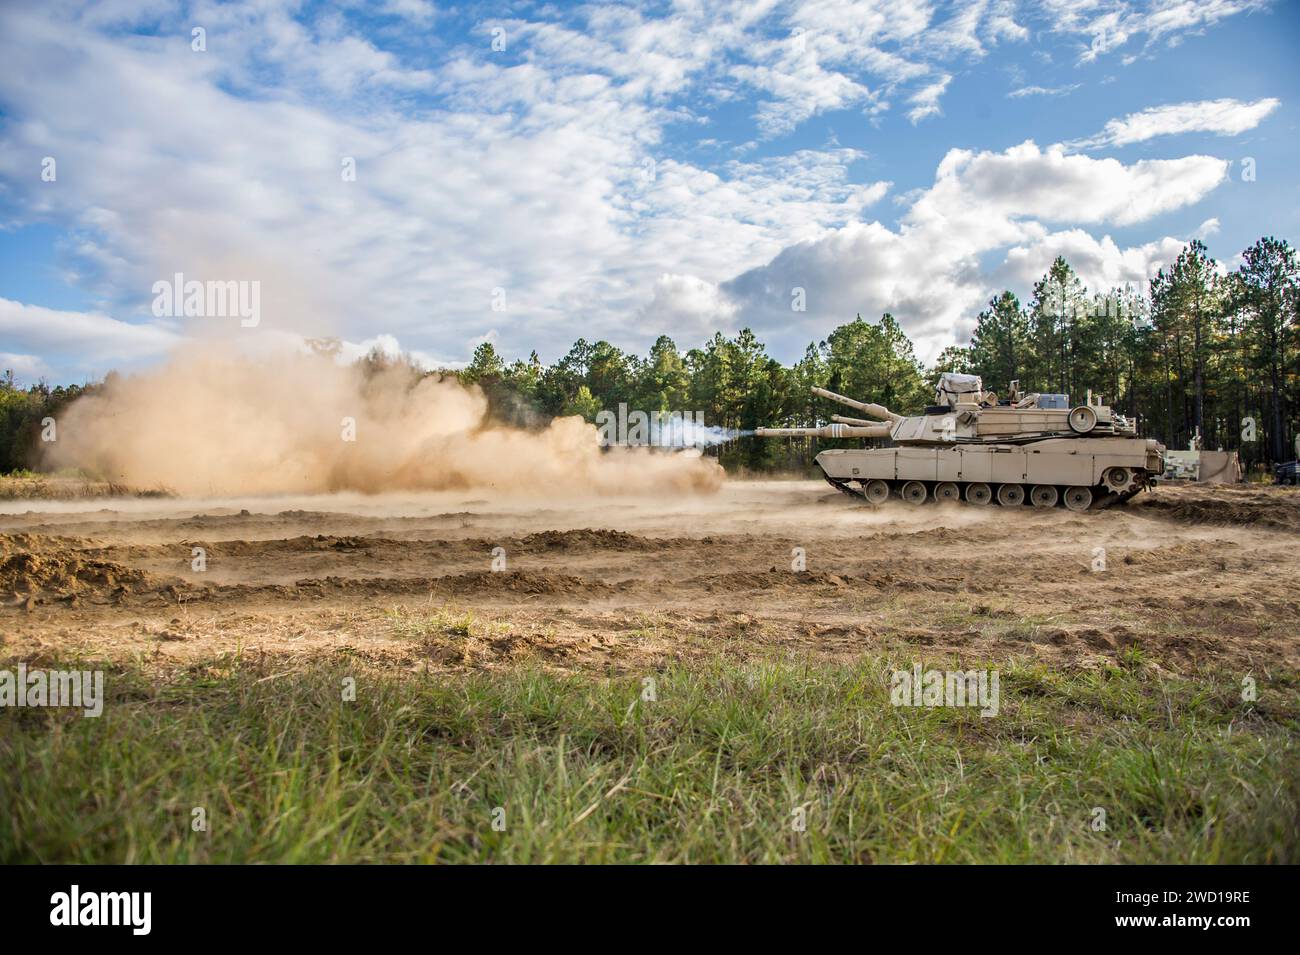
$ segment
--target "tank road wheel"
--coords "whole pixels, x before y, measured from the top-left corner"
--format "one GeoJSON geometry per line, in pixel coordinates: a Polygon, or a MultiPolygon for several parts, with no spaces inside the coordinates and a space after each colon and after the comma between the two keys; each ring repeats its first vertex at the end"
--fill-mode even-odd
{"type": "Polygon", "coordinates": [[[1090,407],[1085,405],[1076,407],[1070,411],[1068,418],[1069,427],[1078,434],[1086,434],[1094,429],[1098,420],[1096,412],[1090,407]]]}
{"type": "Polygon", "coordinates": [[[992,491],[988,484],[981,482],[975,482],[968,485],[966,489],[965,496],[967,502],[974,505],[988,505],[992,499],[992,491]]]}
{"type": "Polygon", "coordinates": [[[961,496],[960,490],[957,484],[952,482],[940,482],[934,489],[934,497],[937,503],[955,503],[959,501],[961,496]]]}
{"type": "Polygon", "coordinates": [[[1116,492],[1121,492],[1127,488],[1132,478],[1129,470],[1123,467],[1114,467],[1107,469],[1103,476],[1103,481],[1108,488],[1116,492]]]}
{"type": "Polygon", "coordinates": [[[1004,484],[999,487],[997,497],[999,504],[1010,507],[1022,505],[1025,497],[1025,492],[1023,486],[1016,484],[1004,484]]]}
{"type": "Polygon", "coordinates": [[[1034,507],[1049,508],[1055,506],[1058,500],[1058,493],[1055,487],[1050,485],[1035,485],[1030,492],[1030,501],[1034,507]]]}
{"type": "Polygon", "coordinates": [[[908,481],[901,488],[901,496],[903,500],[910,504],[919,505],[925,502],[928,493],[924,484],[919,481],[908,481]]]}
{"type": "Polygon", "coordinates": [[[1093,502],[1093,494],[1090,488],[1082,486],[1071,486],[1066,489],[1063,498],[1065,506],[1069,510],[1077,512],[1087,511],[1093,502]]]}
{"type": "Polygon", "coordinates": [[[890,487],[885,481],[878,479],[867,481],[863,488],[863,494],[867,501],[875,505],[883,504],[888,498],[890,493],[890,487]]]}

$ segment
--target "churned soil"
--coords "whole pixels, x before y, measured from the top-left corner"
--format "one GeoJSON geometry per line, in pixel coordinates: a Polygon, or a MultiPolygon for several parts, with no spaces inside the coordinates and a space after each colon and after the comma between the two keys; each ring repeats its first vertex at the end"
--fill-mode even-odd
{"type": "Polygon", "coordinates": [[[1019,508],[858,503],[817,482],[734,482],[713,495],[559,501],[463,494],[353,496],[198,501],[170,499],[14,500],[0,506],[0,659],[112,658],[177,665],[234,653],[294,657],[346,654],[383,667],[481,668],[530,661],[545,667],[616,672],[717,655],[742,658],[801,655],[838,660],[902,648],[967,662],[1033,658],[1056,667],[1097,667],[1134,658],[1177,672],[1212,666],[1250,671],[1300,667],[1300,490],[1280,487],[1163,486],[1121,507],[1090,513],[1019,508]]]}

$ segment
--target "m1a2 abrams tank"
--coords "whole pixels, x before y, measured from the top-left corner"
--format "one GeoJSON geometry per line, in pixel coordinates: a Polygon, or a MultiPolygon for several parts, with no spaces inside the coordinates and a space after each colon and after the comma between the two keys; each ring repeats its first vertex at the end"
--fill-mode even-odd
{"type": "Polygon", "coordinates": [[[1076,512],[1123,501],[1152,485],[1164,469],[1164,448],[1159,442],[1138,437],[1133,424],[1090,395],[1084,404],[1071,407],[1065,395],[1019,393],[1018,382],[1011,382],[1011,397],[1001,400],[983,389],[979,376],[947,373],[940,376],[935,403],[921,415],[905,417],[876,404],[860,402],[816,387],[813,392],[877,420],[834,416],[830,425],[813,428],[759,428],[757,437],[889,438],[895,447],[822,450],[814,460],[831,485],[879,505],[894,495],[909,503],[964,501],[984,505],[1055,507],[1059,503],[1076,512]]]}

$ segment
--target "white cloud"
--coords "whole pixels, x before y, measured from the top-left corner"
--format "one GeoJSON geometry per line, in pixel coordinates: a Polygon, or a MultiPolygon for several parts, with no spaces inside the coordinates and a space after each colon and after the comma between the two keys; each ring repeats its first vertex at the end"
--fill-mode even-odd
{"type": "MultiPolygon", "coordinates": [[[[1267,9],[1273,0],[1044,0],[1042,18],[1055,31],[1080,37],[1079,61],[1085,63],[1092,62],[1128,45],[1130,41],[1145,38],[1143,50],[1162,40],[1171,46],[1176,45],[1187,35],[1204,29],[1232,16],[1267,9]]],[[[1127,60],[1131,63],[1138,54],[1130,54],[1127,60]]]]}
{"type": "Polygon", "coordinates": [[[1022,98],[1038,96],[1051,97],[1065,95],[1079,88],[1081,84],[1076,83],[1053,87],[1047,87],[1036,85],[1031,85],[1017,88],[1007,94],[1008,98],[1022,98]]]}
{"type": "Polygon", "coordinates": [[[1221,221],[1216,217],[1212,217],[1202,222],[1192,235],[1192,237],[1200,239],[1206,239],[1218,233],[1221,227],[1221,221]]]}
{"type": "Polygon", "coordinates": [[[1227,136],[1236,135],[1254,128],[1281,105],[1277,98],[1268,98],[1247,102],[1229,98],[1187,102],[1151,108],[1108,121],[1102,131],[1095,136],[1069,143],[1074,148],[1095,148],[1105,146],[1122,146],[1146,141],[1161,136],[1197,132],[1207,132],[1227,136]]]}
{"type": "MultiPolygon", "coordinates": [[[[942,24],[929,31],[926,38],[927,46],[940,49],[949,54],[963,53],[982,58],[986,50],[978,37],[988,10],[988,0],[969,0],[965,3],[955,5],[953,15],[942,24]]],[[[1006,19],[1004,15],[999,22],[1004,23],[1006,19]]]]}
{"type": "Polygon", "coordinates": [[[1174,260],[1185,245],[1184,239],[1166,237],[1128,248],[1120,248],[1108,234],[1099,239],[1079,228],[1039,236],[1032,243],[1011,247],[1000,267],[989,275],[995,284],[1024,289],[1042,277],[1046,265],[1059,256],[1065,258],[1090,290],[1094,292],[1129,286],[1139,290],[1163,266],[1174,260]]]}
{"type": "MultiPolygon", "coordinates": [[[[0,104],[14,120],[0,131],[0,173],[13,183],[29,211],[78,227],[77,265],[84,282],[126,316],[147,307],[153,281],[179,271],[198,279],[261,280],[263,330],[365,341],[381,330],[433,355],[453,360],[466,341],[492,327],[527,328],[528,344],[551,356],[567,348],[578,315],[590,336],[629,337],[629,322],[660,274],[699,275],[715,280],[772,257],[784,244],[842,226],[883,195],[887,184],[851,182],[847,169],[861,154],[843,149],[812,150],[709,170],[657,154],[663,126],[674,118],[653,104],[653,91],[630,90],[594,73],[458,54],[438,76],[455,109],[425,109],[408,116],[384,108],[356,111],[350,98],[320,106],[309,97],[275,93],[248,100],[225,90],[249,83],[248,45],[299,56],[296,77],[322,77],[341,40],[323,44],[292,28],[270,40],[259,34],[279,19],[244,21],[223,6],[205,55],[157,36],[123,40],[17,12],[0,13],[0,55],[13,70],[36,79],[17,96],[0,89],[0,104]],[[30,157],[48,154],[61,163],[57,184],[29,176],[30,157]],[[356,182],[342,181],[342,158],[356,159],[356,182]],[[493,288],[505,290],[506,311],[493,312],[493,288]]],[[[650,45],[671,59],[690,38],[675,28],[660,37],[634,20],[605,38],[613,45],[650,45]]],[[[654,85],[623,58],[611,54],[630,83],[654,85]]],[[[359,86],[357,105],[369,104],[368,75],[349,68],[359,86]]]]}
{"type": "MultiPolygon", "coordinates": [[[[768,95],[760,104],[757,116],[762,133],[769,137],[786,133],[811,116],[839,109],[858,108],[872,117],[888,108],[889,97],[899,93],[911,107],[906,114],[913,124],[939,113],[939,100],[951,79],[947,64],[980,60],[997,43],[1026,41],[1030,32],[1016,21],[1011,0],[978,0],[956,5],[947,19],[940,20],[929,2],[892,2],[888,0],[796,0],[787,6],[770,5],[780,11],[778,28],[769,27],[769,35],[762,39],[733,34],[720,42],[743,60],[729,69],[729,76],[768,95]]],[[[769,10],[768,4],[750,4],[751,9],[769,10]]]]}
{"type": "Polygon", "coordinates": [[[1149,33],[1153,39],[1179,35],[1214,24],[1224,19],[1238,14],[1266,10],[1270,5],[1270,0],[1163,0],[1152,5],[1138,20],[1143,31],[1149,33]]]}
{"type": "Polygon", "coordinates": [[[909,100],[913,104],[913,108],[908,113],[909,120],[915,125],[923,119],[940,113],[939,101],[951,80],[951,76],[946,75],[939,78],[934,82],[917,91],[909,100]]]}
{"type": "Polygon", "coordinates": [[[1051,232],[1047,222],[1129,225],[1199,201],[1225,179],[1226,162],[1206,156],[1124,165],[1116,160],[1066,154],[1060,145],[1041,149],[1030,141],[1000,153],[951,150],[940,164],[933,186],[917,195],[896,231],[878,222],[849,224],[818,238],[787,247],[767,263],[720,285],[721,290],[738,308],[736,324],[749,325],[771,336],[809,337],[860,312],[873,318],[888,310],[901,321],[923,358],[933,358],[945,345],[968,336],[976,313],[993,292],[1007,283],[1037,278],[1056,254],[1063,254],[1099,287],[1147,277],[1153,263],[1164,263],[1183,245],[1171,237],[1131,249],[1119,249],[1108,236],[1098,241],[1080,228],[1051,232]],[[989,272],[980,265],[983,256],[1006,248],[1004,265],[989,272]],[[791,288],[807,290],[807,313],[791,312],[791,288]]]}
{"type": "MultiPolygon", "coordinates": [[[[173,17],[169,3],[135,14],[106,6],[59,18],[16,6],[0,9],[0,60],[24,82],[0,85],[0,173],[23,214],[69,228],[77,280],[118,316],[143,315],[154,280],[172,275],[261,280],[263,325],[255,334],[279,341],[336,335],[348,350],[408,348],[429,365],[464,360],[472,343],[499,333],[506,349],[535,347],[548,359],[566,350],[576,333],[635,347],[662,331],[682,336],[749,323],[808,338],[856,312],[893,310],[928,347],[961,332],[987,294],[989,254],[1073,242],[1099,262],[1146,262],[1131,252],[1090,251],[1070,226],[1126,226],[1196,202],[1223,180],[1225,163],[1204,155],[1123,165],[1028,142],[1002,152],[951,150],[928,188],[909,195],[897,227],[866,221],[891,184],[857,177],[865,153],[832,145],[773,157],[758,146],[721,155],[762,157],[703,165],[672,141],[672,125],[716,122],[674,96],[689,89],[728,103],[754,97],[760,132],[771,137],[835,109],[877,113],[898,101],[914,123],[936,114],[954,76],[999,44],[1029,37],[1009,0],[982,0],[942,15],[928,2],[896,4],[879,0],[678,2],[658,19],[622,6],[577,7],[566,23],[504,19],[510,54],[492,55],[487,23],[439,53],[437,70],[420,69],[373,37],[356,36],[343,17],[282,4],[199,4],[192,12],[208,26],[208,53],[190,52],[187,31],[117,32],[173,17]],[[59,180],[43,184],[30,173],[44,154],[59,158],[59,180]],[[793,285],[808,288],[809,312],[789,312],[793,285]],[[356,182],[340,177],[343,157],[356,159],[356,182]],[[492,310],[496,288],[504,290],[504,311],[492,310]]],[[[188,327],[59,313],[44,339],[14,340],[13,354],[103,368],[164,349],[188,327]],[[92,347],[74,353],[84,328],[92,347]]],[[[1112,14],[1117,30],[1129,22],[1110,0],[1096,0],[1062,18],[1082,31],[1112,14]]],[[[385,11],[418,24],[440,16],[427,4],[398,0],[385,11]]],[[[1146,30],[1175,36],[1187,12],[1146,30]]],[[[1010,95],[1045,95],[1070,88],[1025,87],[1010,95]]],[[[45,316],[21,312],[27,332],[45,316]]]]}
{"type": "Polygon", "coordinates": [[[872,103],[878,100],[878,95],[866,86],[839,72],[825,69],[810,54],[794,58],[794,63],[781,62],[770,66],[737,65],[732,72],[734,77],[770,94],[773,98],[760,102],[756,118],[761,132],[768,137],[789,132],[809,117],[825,112],[872,103]]]}
{"type": "Polygon", "coordinates": [[[380,7],[380,13],[395,16],[419,25],[426,25],[436,17],[437,13],[436,6],[428,0],[384,0],[380,7]]]}
{"type": "Polygon", "coordinates": [[[1143,160],[1126,165],[1113,158],[1099,159],[1065,152],[1060,144],[1041,149],[1030,140],[1000,153],[951,149],[939,166],[934,186],[918,200],[906,217],[908,224],[934,226],[986,234],[990,239],[1008,233],[1020,219],[1130,225],[1197,201],[1226,179],[1228,162],[1209,156],[1191,156],[1170,160],[1143,160]]]}
{"type": "Polygon", "coordinates": [[[22,350],[0,356],[15,372],[31,375],[58,374],[61,380],[98,376],[110,367],[129,366],[156,360],[178,343],[182,337],[171,325],[157,322],[135,324],[122,321],[101,313],[57,310],[0,298],[0,339],[22,350]]]}
{"type": "Polygon", "coordinates": [[[28,384],[42,378],[48,378],[52,370],[42,357],[36,355],[0,352],[0,373],[12,371],[19,385],[28,384]]]}
{"type": "Polygon", "coordinates": [[[655,283],[653,297],[649,304],[640,310],[638,317],[641,323],[687,341],[709,337],[714,331],[732,332],[738,307],[735,302],[721,292],[717,285],[695,276],[664,274],[655,283]]]}
{"type": "MultiPolygon", "coordinates": [[[[338,360],[344,363],[351,363],[376,351],[390,359],[405,357],[418,366],[427,370],[462,367],[466,362],[449,361],[420,350],[403,347],[396,337],[390,334],[380,334],[359,342],[339,341],[338,360]]],[[[485,339],[490,337],[494,339],[495,335],[490,333],[485,339]]]]}
{"type": "Polygon", "coordinates": [[[1027,41],[1030,36],[1030,30],[1015,21],[1014,16],[1016,5],[1014,0],[997,0],[990,12],[987,29],[994,41],[1005,39],[1013,41],[1027,41]]]}

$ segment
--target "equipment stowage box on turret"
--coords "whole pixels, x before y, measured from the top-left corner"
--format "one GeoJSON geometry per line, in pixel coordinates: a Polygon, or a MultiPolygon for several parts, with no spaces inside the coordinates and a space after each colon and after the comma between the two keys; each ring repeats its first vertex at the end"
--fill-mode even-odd
{"type": "Polygon", "coordinates": [[[816,387],[812,391],[879,420],[833,416],[831,424],[817,428],[759,428],[759,437],[879,438],[893,440],[895,447],[868,449],[834,449],[821,451],[814,460],[830,484],[878,505],[894,494],[912,504],[965,500],[971,504],[1052,507],[1059,503],[1075,511],[1126,500],[1153,483],[1164,470],[1164,447],[1156,441],[1138,437],[1133,424],[1090,395],[1085,403],[1071,408],[1064,395],[1019,394],[1017,381],[1011,384],[1011,398],[1000,401],[983,387],[978,375],[941,374],[934,404],[921,416],[904,417],[876,404],[860,402],[816,387]]]}

